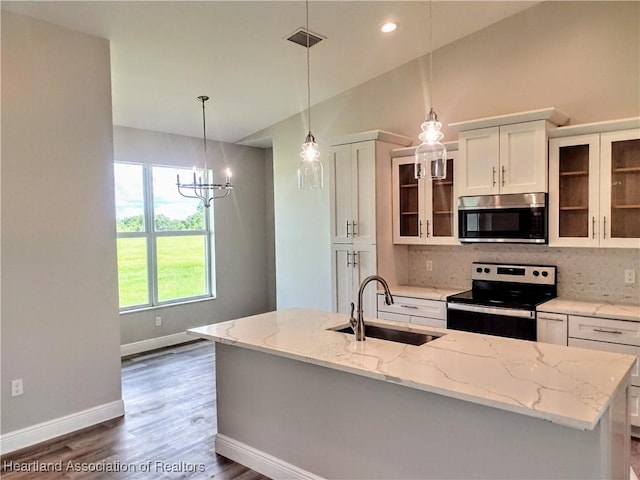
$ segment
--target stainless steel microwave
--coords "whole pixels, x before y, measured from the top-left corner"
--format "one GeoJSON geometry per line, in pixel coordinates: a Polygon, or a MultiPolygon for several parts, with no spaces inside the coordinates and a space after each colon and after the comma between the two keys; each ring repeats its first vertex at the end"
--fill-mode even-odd
{"type": "Polygon", "coordinates": [[[461,243],[523,243],[546,244],[548,240],[548,230],[547,193],[528,193],[526,194],[512,194],[458,197],[458,235],[461,243]]]}

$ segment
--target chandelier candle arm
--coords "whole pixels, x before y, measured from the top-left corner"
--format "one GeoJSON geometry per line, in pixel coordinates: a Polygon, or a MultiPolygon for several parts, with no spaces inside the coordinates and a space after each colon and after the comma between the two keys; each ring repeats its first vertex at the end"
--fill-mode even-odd
{"type": "Polygon", "coordinates": [[[205,180],[203,183],[202,176],[197,175],[195,166],[193,172],[193,183],[181,183],[179,174],[177,174],[177,188],[180,195],[187,198],[197,199],[203,202],[204,207],[208,208],[213,200],[227,197],[235,187],[231,183],[231,171],[228,167],[225,172],[226,177],[224,184],[214,183],[209,181],[209,173],[207,165],[207,151],[206,128],[205,103],[210,97],[202,95],[196,98],[202,103],[203,121],[203,162],[204,168],[203,173],[205,180]]]}

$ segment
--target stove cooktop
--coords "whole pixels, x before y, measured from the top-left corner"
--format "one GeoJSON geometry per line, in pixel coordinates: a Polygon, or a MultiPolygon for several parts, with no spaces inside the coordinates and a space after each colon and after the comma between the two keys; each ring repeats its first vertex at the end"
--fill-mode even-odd
{"type": "Polygon", "coordinates": [[[472,289],[461,293],[449,296],[446,301],[453,303],[462,303],[516,309],[535,310],[537,305],[556,297],[556,266],[514,265],[473,262],[472,267],[472,289]]]}

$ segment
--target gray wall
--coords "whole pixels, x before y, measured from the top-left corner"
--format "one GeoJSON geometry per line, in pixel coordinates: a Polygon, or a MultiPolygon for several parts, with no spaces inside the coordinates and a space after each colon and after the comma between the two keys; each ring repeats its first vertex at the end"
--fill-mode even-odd
{"type": "Polygon", "coordinates": [[[2,95],[1,225],[2,233],[1,296],[1,430],[5,433],[117,401],[121,398],[115,227],[114,210],[110,60],[109,43],[104,40],[3,11],[2,18],[2,95]],[[10,379],[24,379],[24,395],[12,398],[10,394],[10,379]]]}
{"type": "MultiPolygon", "coordinates": [[[[441,121],[446,123],[554,106],[569,115],[573,124],[636,116],[640,115],[640,2],[544,2],[434,52],[434,104],[441,121]]],[[[272,138],[274,157],[277,295],[279,308],[296,305],[331,310],[329,220],[329,192],[327,187],[322,193],[301,191],[296,188],[295,175],[299,149],[306,132],[305,115],[296,115],[249,138],[272,138]],[[314,272],[314,277],[303,277],[306,271],[314,272]]],[[[313,131],[321,149],[321,159],[328,159],[328,139],[344,134],[375,129],[383,129],[410,136],[416,140],[427,109],[428,57],[423,57],[313,107],[313,131]]],[[[455,133],[444,126],[445,140],[455,140],[455,133]]],[[[609,266],[604,260],[600,268],[609,266]]]]}
{"type": "MultiPolygon", "coordinates": [[[[216,282],[216,299],[121,314],[121,329],[122,345],[182,332],[189,328],[263,312],[274,308],[273,277],[273,240],[273,202],[269,200],[271,190],[268,169],[268,150],[212,141],[207,141],[208,164],[218,176],[226,165],[232,169],[236,188],[228,198],[214,201],[216,282]],[[162,316],[162,326],[155,327],[155,316],[162,316]]],[[[114,129],[114,157],[116,161],[134,162],[189,167],[202,164],[202,139],[117,126],[114,129]]],[[[186,104],[185,108],[192,107],[197,114],[197,103],[194,96],[192,104],[186,104]]]]}

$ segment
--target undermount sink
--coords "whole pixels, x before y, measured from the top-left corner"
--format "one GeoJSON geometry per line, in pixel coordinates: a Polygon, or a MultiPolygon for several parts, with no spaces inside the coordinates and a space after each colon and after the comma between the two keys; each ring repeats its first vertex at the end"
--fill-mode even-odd
{"type": "MultiPolygon", "coordinates": [[[[418,333],[373,325],[365,325],[365,336],[400,343],[418,346],[434,340],[440,337],[440,335],[418,333]]],[[[349,326],[344,327],[337,327],[328,329],[336,332],[353,334],[353,329],[349,326]]]]}

